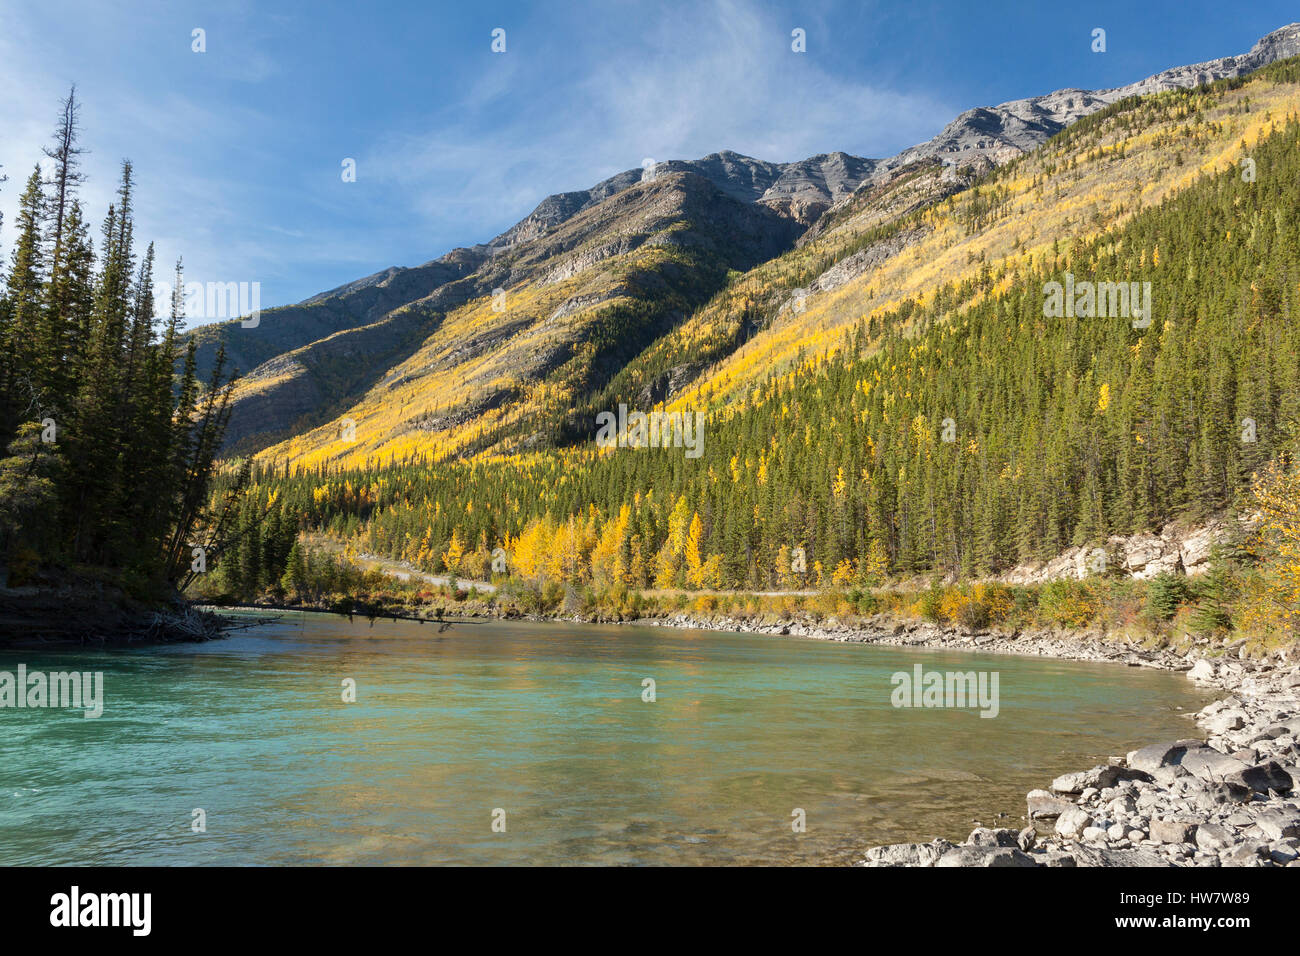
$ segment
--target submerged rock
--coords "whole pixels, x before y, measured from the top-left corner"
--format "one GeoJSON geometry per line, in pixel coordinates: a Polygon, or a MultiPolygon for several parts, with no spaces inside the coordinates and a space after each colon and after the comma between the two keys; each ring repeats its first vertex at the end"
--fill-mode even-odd
{"type": "Polygon", "coordinates": [[[1032,820],[1048,820],[1057,818],[1063,813],[1074,808],[1074,803],[1061,799],[1044,790],[1035,790],[1028,793],[1027,797],[1028,817],[1032,820]]]}

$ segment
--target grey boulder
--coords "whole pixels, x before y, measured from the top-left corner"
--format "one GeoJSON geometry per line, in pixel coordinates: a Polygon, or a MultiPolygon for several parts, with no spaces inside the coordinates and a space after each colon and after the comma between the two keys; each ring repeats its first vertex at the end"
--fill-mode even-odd
{"type": "Polygon", "coordinates": [[[957,846],[945,853],[935,865],[939,867],[1034,867],[1038,865],[1032,858],[1018,849],[998,846],[957,846]]]}
{"type": "Polygon", "coordinates": [[[1131,753],[1128,760],[1130,768],[1151,773],[1161,768],[1180,764],[1188,750],[1205,746],[1202,741],[1193,739],[1184,739],[1175,741],[1149,745],[1131,753]]]}
{"type": "Polygon", "coordinates": [[[1276,762],[1270,761],[1263,764],[1245,768],[1228,774],[1224,777],[1225,782],[1238,785],[1260,793],[1267,793],[1271,790],[1285,793],[1291,790],[1294,784],[1292,777],[1276,762]]]}

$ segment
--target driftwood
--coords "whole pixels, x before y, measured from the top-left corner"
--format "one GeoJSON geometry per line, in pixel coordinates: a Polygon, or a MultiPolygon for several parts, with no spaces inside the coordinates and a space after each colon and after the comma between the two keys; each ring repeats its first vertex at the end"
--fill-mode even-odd
{"type": "MultiPolygon", "coordinates": [[[[341,602],[328,606],[276,603],[218,605],[208,604],[202,606],[218,610],[270,610],[335,614],[346,617],[350,620],[360,617],[372,622],[376,620],[396,620],[439,625],[438,633],[442,633],[454,625],[489,623],[484,621],[461,618],[451,618],[444,616],[441,608],[436,608],[433,616],[417,613],[401,613],[387,610],[359,601],[354,601],[347,603],[341,602]]],[[[266,621],[260,620],[243,626],[255,626],[266,621]]]]}

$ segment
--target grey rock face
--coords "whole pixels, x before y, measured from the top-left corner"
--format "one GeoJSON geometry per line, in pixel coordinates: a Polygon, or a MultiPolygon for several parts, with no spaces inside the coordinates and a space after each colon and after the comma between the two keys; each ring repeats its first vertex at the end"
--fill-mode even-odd
{"type": "Polygon", "coordinates": [[[1210,718],[1204,725],[1209,732],[1216,734],[1224,734],[1242,728],[1245,722],[1243,713],[1238,710],[1225,711],[1210,718]]]}
{"type": "Polygon", "coordinates": [[[978,846],[1018,847],[1018,831],[1006,828],[993,828],[979,827],[972,831],[965,843],[978,846]]]}
{"type": "Polygon", "coordinates": [[[1055,797],[1046,790],[1033,790],[1027,796],[1028,815],[1030,819],[1053,819],[1058,817],[1063,813],[1074,808],[1074,804],[1069,801],[1055,797]]]}
{"type": "Polygon", "coordinates": [[[1255,819],[1255,824],[1266,838],[1273,841],[1300,836],[1300,811],[1292,810],[1271,810],[1261,814],[1255,819]]]}
{"type": "MultiPolygon", "coordinates": [[[[976,107],[959,115],[931,140],[879,161],[834,151],[791,163],[770,163],[726,150],[695,160],[668,160],[657,163],[653,172],[688,171],[706,177],[730,197],[746,202],[760,202],[804,224],[866,185],[881,182],[894,171],[909,164],[937,159],[949,166],[1000,164],[1032,149],[1077,120],[1126,97],[1194,86],[1219,79],[1240,76],[1280,59],[1300,54],[1300,24],[1293,24],[1264,36],[1249,53],[1170,69],[1124,87],[1095,91],[1065,89],[991,106],[976,107]]],[[[545,234],[581,211],[643,180],[646,170],[630,168],[588,189],[548,196],[524,219],[486,245],[493,252],[545,234]]]]}
{"type": "Polygon", "coordinates": [[[1179,764],[1173,764],[1173,765],[1162,767],[1152,772],[1152,776],[1155,781],[1166,788],[1172,787],[1178,779],[1191,776],[1192,775],[1179,764]]]}
{"type": "Polygon", "coordinates": [[[1256,842],[1247,842],[1240,844],[1220,855],[1221,864],[1225,866],[1260,866],[1262,845],[1256,842]]]}
{"type": "Polygon", "coordinates": [[[1216,674],[1216,669],[1213,663],[1203,659],[1196,662],[1186,675],[1191,680],[1212,680],[1216,674]]]}
{"type": "Polygon", "coordinates": [[[1202,789],[1187,793],[1186,803],[1193,809],[1204,811],[1210,811],[1225,805],[1247,803],[1251,798],[1253,790],[1240,784],[1227,781],[1208,785],[1202,789]]]}
{"type": "Polygon", "coordinates": [[[1230,846],[1234,840],[1232,833],[1222,825],[1207,823],[1197,827],[1195,837],[1197,845],[1200,849],[1212,852],[1217,852],[1230,846]]]}
{"type": "Polygon", "coordinates": [[[1271,724],[1255,735],[1248,743],[1254,744],[1262,740],[1274,740],[1281,737],[1289,736],[1294,737],[1300,734],[1300,718],[1293,718],[1287,721],[1271,724]]]}
{"type": "Polygon", "coordinates": [[[1247,765],[1227,755],[1208,747],[1188,751],[1181,763],[1182,767],[1201,779],[1215,782],[1225,780],[1228,776],[1248,769],[1247,765]]]}
{"type": "Polygon", "coordinates": [[[1130,767],[1108,766],[1094,768],[1088,771],[1066,774],[1056,778],[1051,785],[1051,790],[1056,793],[1065,794],[1080,794],[1089,789],[1096,791],[1114,788],[1118,782],[1133,780],[1147,782],[1152,779],[1150,775],[1142,770],[1130,767]]]}
{"type": "Polygon", "coordinates": [[[1295,847],[1286,843],[1277,843],[1269,847],[1269,855],[1273,862],[1283,865],[1288,865],[1300,858],[1300,854],[1295,847]]]}
{"type": "Polygon", "coordinates": [[[1055,848],[1048,848],[1044,853],[1044,862],[1047,867],[1075,868],[1078,864],[1074,854],[1062,851],[1055,848]]]}
{"type": "Polygon", "coordinates": [[[963,112],[930,141],[910,148],[878,165],[877,177],[898,166],[936,156],[949,166],[989,160],[998,165],[1039,145],[1075,121],[1127,97],[1192,87],[1220,79],[1242,76],[1275,61],[1300,54],[1300,24],[1291,24],[1264,36],[1248,53],[1169,69],[1132,84],[1108,90],[1063,89],[1044,95],[1010,101],[997,106],[981,107],[963,112]]]}
{"type": "Polygon", "coordinates": [[[1069,838],[1080,836],[1084,830],[1093,825],[1093,819],[1088,812],[1078,807],[1070,807],[1069,809],[1061,813],[1056,822],[1055,829],[1056,834],[1069,838]]]}
{"type": "Polygon", "coordinates": [[[1168,859],[1148,849],[1108,848],[1096,847],[1083,844],[1072,845],[1070,853],[1074,856],[1076,865],[1081,866],[1108,867],[1168,867],[1173,865],[1168,859]]]}
{"type": "Polygon", "coordinates": [[[1198,825],[1191,823],[1173,820],[1154,819],[1151,822],[1150,832],[1151,838],[1161,843],[1174,844],[1193,843],[1198,825]]]}
{"type": "Polygon", "coordinates": [[[761,203],[805,224],[834,203],[850,195],[874,170],[878,162],[840,152],[820,155],[792,163],[771,163],[726,150],[695,160],[668,160],[657,162],[652,170],[634,169],[623,171],[587,189],[548,196],[524,219],[489,242],[487,247],[495,252],[543,236],[581,212],[638,183],[673,172],[689,172],[706,178],[728,197],[747,203],[761,203]]]}

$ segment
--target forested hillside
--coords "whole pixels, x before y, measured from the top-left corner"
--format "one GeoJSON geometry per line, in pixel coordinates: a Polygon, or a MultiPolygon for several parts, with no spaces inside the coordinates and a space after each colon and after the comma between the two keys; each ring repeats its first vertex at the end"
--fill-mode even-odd
{"type": "Polygon", "coordinates": [[[646,346],[672,329],[725,283],[729,273],[750,268],[790,247],[801,230],[797,224],[760,204],[738,201],[703,176],[686,171],[660,173],[577,213],[552,230],[501,250],[473,276],[444,287],[384,320],[385,327],[409,315],[425,322],[414,345],[389,367],[359,341],[367,330],[353,330],[268,363],[237,384],[232,401],[235,420],[286,425],[284,418],[258,416],[255,408],[274,399],[282,405],[292,390],[313,389],[328,396],[351,396],[329,424],[306,430],[262,455],[360,461],[368,456],[403,455],[413,450],[454,455],[555,444],[564,434],[566,416],[577,398],[597,389],[646,346]],[[326,373],[319,359],[336,341],[347,360],[326,373]],[[346,388],[345,372],[369,369],[361,396],[346,388]]]}
{"type": "Polygon", "coordinates": [[[1094,155],[1071,154],[1067,171],[1041,152],[1016,175],[999,177],[957,203],[935,204],[1091,114],[1127,97],[1188,88],[1212,79],[1238,78],[1300,51],[1300,26],[1290,24],[1265,36],[1247,53],[1165,70],[1125,87],[1093,91],[1069,89],[963,112],[930,140],[878,161],[834,152],[778,164],[724,150],[696,160],[651,161],[582,190],[550,195],[519,223],[485,243],[455,250],[416,268],[390,268],[288,306],[266,310],[254,323],[232,320],[191,330],[202,376],[221,345],[244,378],[233,393],[225,454],[261,453],[262,459],[351,465],[418,454],[442,458],[519,452],[581,441],[592,412],[622,401],[703,404],[742,398],[766,372],[827,351],[849,324],[988,269],[999,277],[1058,236],[1083,237],[1187,186],[1200,166],[1220,164],[1224,145],[1259,135],[1246,114],[1262,115],[1291,93],[1254,86],[1257,111],[1228,96],[1197,106],[1194,119],[1163,109],[1108,131],[1094,155]],[[690,181],[712,184],[716,197],[671,188],[690,181]]]}
{"type": "MultiPolygon", "coordinates": [[[[1121,101],[1076,123],[1046,145],[985,175],[974,187],[975,170],[921,161],[864,186],[827,212],[793,248],[737,271],[720,284],[706,261],[680,258],[667,287],[635,280],[638,273],[662,269],[648,254],[666,251],[657,240],[607,259],[611,234],[643,233],[638,210],[656,184],[639,184],[607,198],[493,266],[523,281],[500,280],[504,301],[485,292],[447,313],[423,347],[377,382],[364,398],[338,411],[334,421],[264,451],[260,460],[355,466],[419,455],[438,460],[482,453],[512,453],[584,440],[593,414],[622,402],[638,407],[662,404],[671,411],[744,405],[766,376],[830,354],[859,321],[879,321],[909,304],[927,304],[948,286],[970,299],[1013,284],[1065,244],[1086,241],[1191,186],[1203,173],[1234,167],[1278,119],[1300,109],[1300,90],[1274,67],[1241,79],[1121,101]],[[645,302],[668,320],[619,325],[627,302],[607,299],[611,290],[645,302]],[[591,345],[568,352],[574,337],[597,345],[603,357],[595,362],[591,345]],[[698,298],[682,297],[662,306],[686,281],[698,298]],[[343,441],[344,421],[355,423],[355,441],[343,441]],[[569,235],[584,237],[577,248],[565,242],[569,235]],[[604,259],[593,266],[588,249],[604,259]]],[[[966,307],[965,299],[946,301],[945,308],[966,307]]]]}
{"type": "MultiPolygon", "coordinates": [[[[744,390],[719,374],[668,407],[707,410],[703,455],[690,459],[678,448],[596,450],[590,438],[561,451],[455,460],[411,446],[394,460],[343,470],[268,463],[253,485],[259,499],[367,548],[429,569],[484,576],[494,548],[503,547],[512,574],[602,585],[708,588],[872,583],[891,573],[987,574],[1061,549],[1241,505],[1255,473],[1276,460],[1286,470],[1296,435],[1300,332],[1293,315],[1300,289],[1300,67],[1290,60],[1247,79],[1117,103],[957,197],[842,241],[850,255],[914,228],[935,240],[924,264],[886,278],[895,260],[871,264],[820,305],[780,313],[805,331],[821,308],[826,332],[793,345],[798,361],[747,360],[744,390]],[[1050,307],[1047,290],[1068,275],[1079,282],[1150,283],[1153,314],[1065,315],[1050,307]],[[894,281],[920,291],[866,311],[854,305],[894,281]],[[795,571],[791,554],[806,552],[806,571],[795,571]]],[[[747,306],[723,295],[681,328],[712,314],[737,322],[747,306]]],[[[812,242],[753,273],[759,277],[817,253],[812,242]]]]}
{"type": "Polygon", "coordinates": [[[550,196],[522,221],[486,244],[459,249],[414,269],[389,269],[290,306],[269,310],[247,325],[237,319],[192,330],[201,373],[222,345],[244,377],[232,395],[227,454],[258,450],[290,438],[294,449],[332,444],[339,426],[311,430],[338,417],[369,419],[358,447],[325,449],[329,457],[362,455],[379,441],[480,447],[497,443],[550,443],[563,432],[568,400],[601,385],[632,356],[676,324],[723,284],[729,270],[743,270],[790,247],[808,220],[851,193],[873,167],[870,162],[838,153],[780,165],[724,152],[693,161],[673,160],[619,174],[587,190],[550,196]],[[387,414],[396,405],[411,415],[395,421],[387,414]]]}

